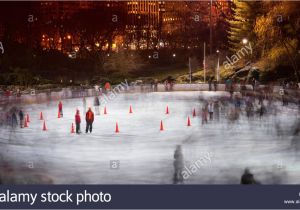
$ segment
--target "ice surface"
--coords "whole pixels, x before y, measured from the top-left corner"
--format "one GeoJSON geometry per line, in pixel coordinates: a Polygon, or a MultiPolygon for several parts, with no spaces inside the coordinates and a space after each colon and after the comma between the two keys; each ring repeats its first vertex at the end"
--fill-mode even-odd
{"type": "MultiPolygon", "coordinates": [[[[78,135],[69,133],[72,125],[77,107],[81,112],[81,131],[85,130],[85,122],[82,114],[83,110],[82,99],[70,99],[62,101],[64,114],[63,118],[57,119],[57,100],[46,104],[30,104],[22,107],[30,117],[29,128],[12,130],[11,128],[0,127],[1,155],[2,159],[1,174],[4,183],[47,183],[51,182],[55,184],[172,184],[174,169],[173,162],[176,145],[182,145],[184,162],[187,167],[202,157],[208,152],[212,154],[211,163],[202,166],[186,180],[184,184],[239,184],[241,175],[247,166],[262,184],[300,184],[300,168],[298,151],[294,142],[296,137],[289,132],[299,115],[297,109],[291,105],[287,107],[281,107],[280,102],[276,104],[279,110],[277,115],[266,116],[261,119],[257,117],[250,121],[243,115],[235,124],[229,124],[221,112],[220,121],[209,121],[207,125],[202,125],[200,116],[192,118],[192,111],[195,107],[198,115],[202,104],[198,97],[204,97],[208,99],[215,96],[228,95],[224,92],[173,92],[135,93],[121,94],[107,104],[108,115],[103,115],[103,105],[101,109],[101,115],[96,115],[92,133],[78,135]],[[43,121],[39,121],[39,115],[42,110],[49,131],[42,131],[43,121]],[[120,162],[119,169],[111,169],[111,163],[114,159],[120,162]],[[160,120],[163,120],[165,131],[159,131],[160,120]],[[188,116],[191,117],[192,127],[186,126],[188,116]],[[115,133],[115,122],[119,124],[120,133],[115,133]],[[276,128],[276,124],[284,131],[279,136],[276,128]],[[169,108],[170,114],[166,116],[165,111],[167,104],[169,108]],[[130,104],[133,109],[133,114],[128,114],[130,104]]],[[[87,98],[88,107],[93,105],[93,98],[87,98]]]]}

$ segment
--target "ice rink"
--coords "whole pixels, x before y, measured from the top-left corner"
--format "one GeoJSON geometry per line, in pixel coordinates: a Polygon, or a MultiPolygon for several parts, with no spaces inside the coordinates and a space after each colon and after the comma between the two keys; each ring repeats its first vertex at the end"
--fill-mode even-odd
{"type": "MultiPolygon", "coordinates": [[[[198,92],[172,92],[134,93],[120,94],[106,105],[108,114],[104,115],[102,105],[100,115],[95,115],[95,119],[92,134],[70,134],[71,127],[77,108],[81,111],[81,130],[85,131],[85,122],[83,114],[82,98],[62,100],[64,117],[57,119],[58,101],[54,101],[47,104],[34,104],[23,106],[24,112],[30,116],[29,128],[18,128],[13,130],[9,127],[0,127],[1,159],[1,175],[3,183],[43,183],[66,184],[172,184],[174,169],[173,162],[176,145],[181,145],[184,159],[185,166],[189,166],[209,152],[212,161],[204,165],[185,180],[185,184],[239,184],[241,175],[246,167],[250,168],[257,180],[263,184],[300,184],[300,159],[296,142],[300,136],[292,136],[291,131],[299,115],[297,108],[293,104],[283,108],[278,101],[278,115],[269,115],[262,118],[256,117],[250,122],[244,114],[236,123],[229,123],[224,115],[225,111],[220,113],[220,121],[214,120],[202,126],[199,114],[202,103],[198,97],[210,99],[214,97],[228,95],[224,92],[198,92]],[[39,120],[40,112],[43,112],[48,131],[42,131],[43,121],[39,120]],[[118,121],[120,132],[115,134],[115,125],[118,121]],[[187,119],[190,116],[192,126],[187,127],[187,119]],[[160,123],[162,119],[165,131],[160,131],[160,123]],[[195,107],[197,116],[193,118],[191,113],[195,107]],[[111,168],[114,163],[119,163],[118,168],[111,168]],[[132,105],[133,113],[129,114],[129,106],[132,105]],[[170,114],[164,114],[168,105],[170,114]]],[[[93,98],[87,98],[87,106],[93,107],[93,98]]]]}

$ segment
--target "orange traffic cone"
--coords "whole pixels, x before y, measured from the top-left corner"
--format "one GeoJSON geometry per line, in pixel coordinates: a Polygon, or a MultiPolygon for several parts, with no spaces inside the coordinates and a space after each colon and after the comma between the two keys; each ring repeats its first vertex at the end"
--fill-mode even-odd
{"type": "Polygon", "coordinates": [[[196,112],[194,107],[193,112],[193,117],[196,117],[196,112]]]}
{"type": "Polygon", "coordinates": [[[28,124],[30,122],[29,115],[28,113],[27,115],[26,119],[27,117],[27,119],[28,124]]]}
{"type": "Polygon", "coordinates": [[[131,104],[130,106],[129,113],[133,113],[131,104]]]}
{"type": "Polygon", "coordinates": [[[169,114],[169,109],[167,105],[166,110],[166,114],[169,114]]]}
{"type": "Polygon", "coordinates": [[[28,127],[28,122],[26,118],[28,117],[25,117],[24,122],[24,128],[28,127]]]}
{"type": "Polygon", "coordinates": [[[106,105],[104,108],[104,114],[106,115],[107,114],[106,105]]]}
{"type": "Polygon", "coordinates": [[[188,116],[187,126],[191,126],[190,117],[188,116]]]}
{"type": "Polygon", "coordinates": [[[47,131],[47,129],[46,124],[44,119],[43,127],[43,131],[47,131]]]}
{"type": "Polygon", "coordinates": [[[74,128],[74,123],[72,123],[71,128],[71,133],[75,133],[74,128]]]}
{"type": "Polygon", "coordinates": [[[58,111],[58,118],[61,118],[60,111],[58,111]]]}
{"type": "Polygon", "coordinates": [[[40,120],[43,120],[43,114],[44,113],[40,112],[40,120]]]}
{"type": "Polygon", "coordinates": [[[115,133],[119,133],[118,121],[117,123],[116,121],[116,126],[115,133]]]}
{"type": "Polygon", "coordinates": [[[162,120],[161,119],[160,127],[160,131],[163,131],[164,129],[162,120]]]}

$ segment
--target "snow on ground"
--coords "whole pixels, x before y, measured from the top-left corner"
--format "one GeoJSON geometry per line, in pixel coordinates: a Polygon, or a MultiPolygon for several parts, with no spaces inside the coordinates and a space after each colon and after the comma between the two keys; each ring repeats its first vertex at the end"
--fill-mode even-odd
{"type": "MultiPolygon", "coordinates": [[[[269,116],[251,121],[242,116],[236,124],[229,124],[223,115],[219,121],[213,121],[201,126],[201,120],[199,116],[192,118],[192,109],[196,107],[197,115],[202,105],[198,96],[209,98],[215,96],[228,95],[224,92],[202,92],[166,92],[121,94],[107,104],[108,115],[104,115],[102,106],[100,115],[95,115],[95,121],[93,127],[93,133],[77,135],[70,132],[76,109],[80,108],[82,121],[81,130],[85,130],[82,99],[71,99],[63,100],[64,118],[57,119],[57,101],[41,104],[26,105],[22,108],[29,114],[31,121],[28,128],[12,130],[8,128],[0,128],[0,150],[4,164],[2,168],[2,181],[9,183],[49,183],[51,179],[53,184],[171,184],[174,172],[173,157],[176,145],[182,145],[184,161],[187,167],[204,156],[208,151],[211,155],[211,163],[205,164],[186,180],[184,184],[239,184],[241,175],[247,166],[262,184],[300,184],[300,173],[299,156],[291,145],[293,137],[288,134],[278,137],[274,122],[278,122],[288,130],[298,116],[297,109],[291,106],[283,108],[278,104],[280,110],[277,116],[269,116]],[[42,110],[49,131],[42,131],[42,123],[39,119],[39,115],[42,110]],[[110,163],[117,159],[120,163],[119,169],[112,169],[110,163]],[[188,114],[191,118],[192,127],[186,127],[188,114]],[[165,131],[159,131],[160,120],[163,120],[165,131]],[[115,133],[115,122],[119,124],[120,133],[115,133]],[[167,104],[171,113],[166,116],[165,111],[167,104]],[[133,108],[133,114],[128,113],[130,104],[133,108]]],[[[93,106],[93,98],[87,98],[87,104],[93,106]]]]}

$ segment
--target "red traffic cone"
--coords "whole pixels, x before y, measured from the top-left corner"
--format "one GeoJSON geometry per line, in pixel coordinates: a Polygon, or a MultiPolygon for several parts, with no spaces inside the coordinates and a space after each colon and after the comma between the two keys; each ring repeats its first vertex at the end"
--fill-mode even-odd
{"type": "Polygon", "coordinates": [[[119,133],[118,121],[117,123],[116,121],[116,126],[115,133],[119,133]]]}
{"type": "Polygon", "coordinates": [[[43,114],[44,113],[40,112],[40,120],[43,120],[43,114]]]}
{"type": "Polygon", "coordinates": [[[58,111],[58,118],[61,118],[60,111],[58,111]]]}
{"type": "Polygon", "coordinates": [[[104,108],[104,114],[106,115],[107,114],[106,105],[104,108]]]}
{"type": "Polygon", "coordinates": [[[71,133],[75,133],[74,128],[74,123],[72,123],[71,128],[71,133]]]}
{"type": "Polygon", "coordinates": [[[29,115],[28,113],[26,119],[28,120],[26,120],[29,124],[30,120],[29,115]]]}
{"type": "Polygon", "coordinates": [[[193,117],[196,117],[196,112],[194,107],[193,112],[193,117]]]}
{"type": "Polygon", "coordinates": [[[24,122],[24,128],[28,127],[28,122],[26,118],[28,117],[25,117],[24,122]]]}
{"type": "Polygon", "coordinates": [[[190,117],[188,116],[187,126],[191,126],[190,117]]]}
{"type": "Polygon", "coordinates": [[[166,110],[166,114],[169,114],[169,109],[167,105],[166,110]]]}
{"type": "Polygon", "coordinates": [[[160,131],[163,131],[164,129],[162,120],[161,119],[160,127],[160,131]]]}
{"type": "Polygon", "coordinates": [[[130,104],[129,113],[133,113],[132,108],[132,106],[130,104]]]}
{"type": "Polygon", "coordinates": [[[44,119],[43,127],[43,131],[47,131],[47,129],[46,124],[44,119]]]}

